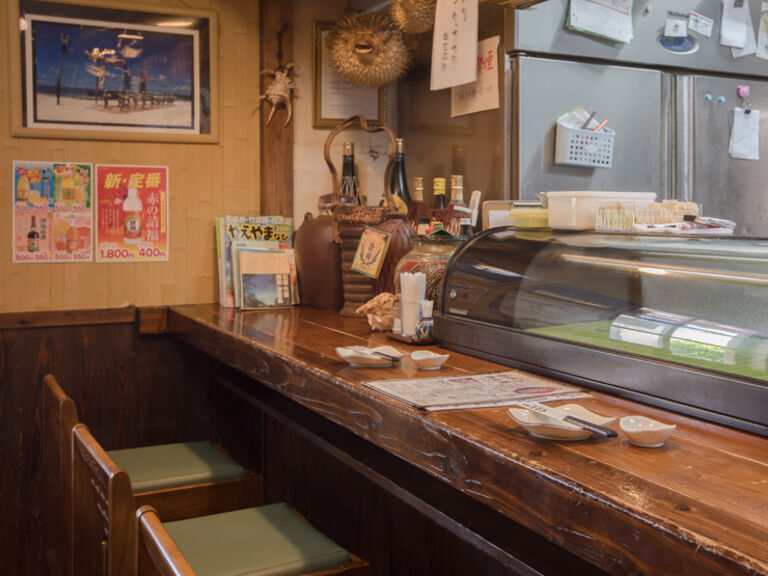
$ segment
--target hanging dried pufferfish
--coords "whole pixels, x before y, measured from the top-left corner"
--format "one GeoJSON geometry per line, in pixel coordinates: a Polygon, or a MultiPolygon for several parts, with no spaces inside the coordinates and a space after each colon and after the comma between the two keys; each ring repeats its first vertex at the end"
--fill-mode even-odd
{"type": "Polygon", "coordinates": [[[357,85],[371,87],[383,86],[397,80],[405,71],[410,61],[410,55],[400,31],[388,17],[377,13],[346,13],[335,25],[328,34],[327,43],[330,61],[344,80],[357,85]]]}
{"type": "Polygon", "coordinates": [[[397,26],[406,34],[420,34],[428,31],[432,29],[434,25],[436,6],[436,0],[393,0],[390,7],[390,16],[397,26]]]}

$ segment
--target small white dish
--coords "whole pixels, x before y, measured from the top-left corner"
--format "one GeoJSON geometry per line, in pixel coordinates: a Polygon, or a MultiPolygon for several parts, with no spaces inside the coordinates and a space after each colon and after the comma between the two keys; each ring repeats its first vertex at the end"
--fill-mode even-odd
{"type": "Polygon", "coordinates": [[[418,350],[411,353],[411,357],[414,361],[420,370],[436,370],[440,369],[450,356],[449,354],[441,354],[426,350],[418,350]]]}
{"type": "Polygon", "coordinates": [[[627,436],[630,443],[637,446],[653,448],[662,446],[670,435],[676,428],[676,425],[664,424],[644,416],[635,415],[623,417],[619,423],[621,429],[627,436]]]}
{"type": "Polygon", "coordinates": [[[372,348],[368,348],[360,346],[353,347],[339,347],[335,349],[336,353],[353,367],[390,367],[399,364],[401,358],[408,354],[390,346],[381,346],[372,348]],[[376,352],[383,354],[396,359],[394,361],[376,354],[376,352]]]}
{"type": "MultiPolygon", "coordinates": [[[[508,408],[508,412],[512,418],[532,435],[539,438],[554,440],[581,440],[592,436],[593,432],[572,424],[553,418],[549,416],[518,407],[508,408]]],[[[617,418],[601,416],[577,404],[567,404],[556,408],[572,415],[595,424],[602,426],[615,422],[617,418]]]]}

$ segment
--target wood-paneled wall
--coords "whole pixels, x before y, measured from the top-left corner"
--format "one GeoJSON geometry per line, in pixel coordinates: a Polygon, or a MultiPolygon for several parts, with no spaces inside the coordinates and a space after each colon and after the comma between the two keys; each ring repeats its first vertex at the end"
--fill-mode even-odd
{"type": "MultiPolygon", "coordinates": [[[[215,10],[219,15],[220,143],[214,144],[140,143],[12,138],[10,134],[9,90],[18,90],[18,81],[10,78],[6,33],[0,44],[0,116],[0,235],[0,313],[34,310],[55,310],[213,302],[218,299],[213,232],[214,217],[228,213],[257,214],[259,210],[259,114],[255,112],[259,94],[259,2],[254,0],[142,0],[141,3],[184,8],[215,10]],[[12,264],[11,173],[13,160],[66,161],[100,163],[161,165],[170,167],[170,257],[168,262],[133,264],[82,263],[54,264],[12,264]]],[[[8,30],[8,10],[5,1],[0,14],[0,30],[8,30]]]]}
{"type": "Polygon", "coordinates": [[[133,308],[102,311],[72,319],[55,314],[35,313],[30,323],[12,325],[12,321],[0,322],[0,535],[0,575],[44,575],[43,532],[44,513],[43,508],[41,456],[41,405],[42,377],[52,372],[77,405],[80,420],[86,424],[106,449],[111,449],[179,441],[215,439],[212,409],[214,362],[166,335],[138,335],[133,308]]]}

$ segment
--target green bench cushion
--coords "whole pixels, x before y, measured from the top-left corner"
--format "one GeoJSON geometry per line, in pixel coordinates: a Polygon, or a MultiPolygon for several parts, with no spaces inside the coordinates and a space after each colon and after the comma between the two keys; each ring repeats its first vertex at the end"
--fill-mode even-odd
{"type": "Polygon", "coordinates": [[[138,493],[184,485],[243,477],[247,474],[246,470],[207,441],[158,445],[109,451],[109,455],[117,465],[129,474],[134,491],[138,493]]]}
{"type": "Polygon", "coordinates": [[[285,576],[301,574],[337,567],[349,561],[349,553],[314,528],[283,503],[258,507],[165,523],[164,525],[198,576],[285,576]]]}

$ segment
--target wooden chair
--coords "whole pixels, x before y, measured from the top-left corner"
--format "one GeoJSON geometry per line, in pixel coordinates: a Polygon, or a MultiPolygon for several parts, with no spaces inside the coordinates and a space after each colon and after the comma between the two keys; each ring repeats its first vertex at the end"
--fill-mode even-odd
{"type": "MultiPolygon", "coordinates": [[[[137,505],[149,504],[156,508],[164,522],[258,505],[262,502],[262,477],[242,467],[208,442],[189,442],[109,451],[110,460],[129,472],[135,481],[131,488],[137,505]]],[[[74,403],[62,390],[54,376],[48,374],[44,379],[43,405],[44,423],[44,460],[46,468],[60,474],[46,474],[46,541],[53,573],[71,574],[71,549],[72,431],[77,421],[77,413],[74,403]]]]}
{"type": "MultiPolygon", "coordinates": [[[[171,522],[163,524],[152,506],[142,506],[137,513],[129,475],[116,465],[93,437],[83,423],[74,426],[72,438],[73,538],[73,574],[127,576],[153,574],[185,575],[204,574],[207,567],[215,566],[216,574],[228,573],[221,567],[235,564],[233,574],[256,573],[263,565],[243,569],[243,562],[253,562],[253,552],[259,549],[269,556],[267,566],[279,565],[279,574],[289,574],[284,569],[286,565],[297,568],[295,574],[338,575],[367,575],[367,565],[330,541],[283,504],[250,508],[171,522]],[[142,545],[138,547],[140,532],[142,545]]],[[[266,576],[270,571],[257,572],[266,576]]]]}

